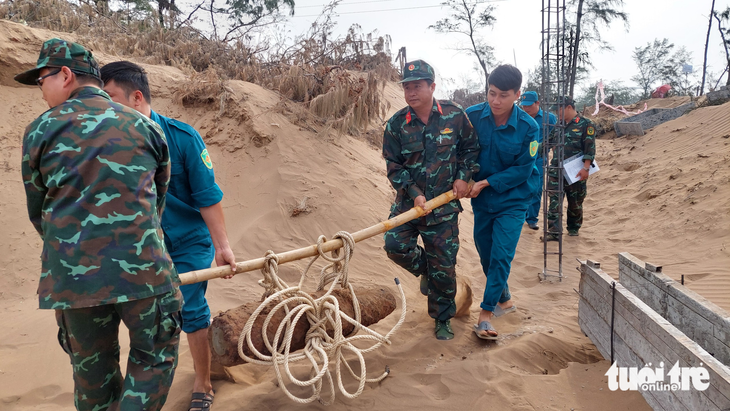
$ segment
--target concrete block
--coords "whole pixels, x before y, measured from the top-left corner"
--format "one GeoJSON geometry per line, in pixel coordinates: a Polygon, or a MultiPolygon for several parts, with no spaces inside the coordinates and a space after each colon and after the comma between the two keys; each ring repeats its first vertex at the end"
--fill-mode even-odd
{"type": "Polygon", "coordinates": [[[709,104],[714,105],[722,104],[730,99],[730,91],[724,86],[719,90],[710,92],[705,95],[709,104]]]}
{"type": "Polygon", "coordinates": [[[640,122],[630,122],[622,121],[620,122],[614,122],[614,129],[617,136],[631,135],[642,136],[645,134],[643,130],[642,126],[640,122]]]}
{"type": "Polygon", "coordinates": [[[663,123],[679,117],[695,107],[695,102],[691,102],[671,109],[658,108],[650,109],[644,112],[614,123],[614,127],[616,131],[617,136],[628,134],[635,135],[643,135],[644,131],[663,123]],[[642,130],[638,134],[638,126],[634,125],[626,125],[633,123],[639,123],[642,130]],[[631,132],[624,133],[623,130],[630,130],[631,132]]]}

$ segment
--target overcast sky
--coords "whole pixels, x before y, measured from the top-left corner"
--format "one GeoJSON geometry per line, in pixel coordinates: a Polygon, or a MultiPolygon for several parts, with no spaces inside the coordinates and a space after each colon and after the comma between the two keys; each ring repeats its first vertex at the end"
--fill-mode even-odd
{"type": "MultiPolygon", "coordinates": [[[[424,59],[435,67],[441,79],[441,90],[449,83],[443,79],[452,79],[460,86],[466,77],[479,78],[474,70],[476,58],[453,50],[458,43],[466,41],[467,37],[455,34],[438,34],[427,27],[447,15],[448,9],[440,6],[440,0],[344,0],[337,9],[337,34],[343,34],[354,23],[360,24],[364,32],[377,31],[381,35],[389,34],[392,39],[391,49],[394,55],[400,47],[406,47],[408,60],[424,59]]],[[[638,71],[632,59],[633,49],[657,38],[667,38],[677,46],[683,46],[691,52],[694,69],[701,74],[705,39],[712,0],[625,0],[624,10],[629,16],[629,31],[619,22],[602,31],[602,37],[614,47],[615,51],[591,52],[596,69],[590,74],[591,82],[621,80],[624,85],[636,86],[630,79],[638,71]]],[[[496,7],[496,25],[479,33],[494,48],[497,59],[504,63],[516,64],[524,73],[538,66],[540,61],[541,15],[542,0],[499,0],[492,2],[496,7]]],[[[287,26],[291,36],[306,32],[327,0],[296,0],[295,15],[287,26]]],[[[713,83],[725,66],[725,58],[717,27],[714,21],[708,55],[709,71],[715,73],[713,83]]],[[[730,0],[716,0],[715,10],[723,10],[730,5],[730,0]]]]}

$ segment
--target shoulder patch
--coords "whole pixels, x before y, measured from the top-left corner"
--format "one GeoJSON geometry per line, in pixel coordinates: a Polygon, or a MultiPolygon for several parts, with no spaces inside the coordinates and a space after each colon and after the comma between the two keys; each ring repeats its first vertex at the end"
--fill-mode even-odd
{"type": "Polygon", "coordinates": [[[201,152],[201,158],[203,162],[208,169],[212,169],[213,167],[207,148],[201,152]]]}
{"type": "Polygon", "coordinates": [[[536,141],[532,141],[530,144],[530,155],[531,157],[535,157],[537,153],[538,146],[538,142],[536,141]]]}
{"type": "Polygon", "coordinates": [[[592,126],[588,126],[586,131],[587,135],[592,136],[595,134],[595,128],[592,126]]]}

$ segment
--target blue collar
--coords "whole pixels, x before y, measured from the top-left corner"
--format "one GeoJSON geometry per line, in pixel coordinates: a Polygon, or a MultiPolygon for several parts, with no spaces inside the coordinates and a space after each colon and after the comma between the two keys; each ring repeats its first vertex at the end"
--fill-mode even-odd
{"type": "MultiPolygon", "coordinates": [[[[504,126],[509,126],[515,129],[517,128],[519,116],[519,111],[521,111],[517,105],[513,103],[512,111],[507,121],[504,126]]],[[[483,119],[488,117],[492,117],[491,107],[486,102],[480,119],[483,119]]],[[[492,118],[492,122],[494,123],[496,128],[496,123],[493,118],[492,118]]]]}

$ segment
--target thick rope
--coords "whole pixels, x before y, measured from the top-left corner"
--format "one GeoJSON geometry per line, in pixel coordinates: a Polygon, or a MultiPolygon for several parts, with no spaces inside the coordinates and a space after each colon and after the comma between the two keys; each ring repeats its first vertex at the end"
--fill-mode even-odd
{"type": "Polygon", "coordinates": [[[327,241],[324,236],[320,236],[317,243],[319,254],[312,259],[303,272],[297,286],[290,286],[278,277],[278,256],[270,250],[266,253],[264,267],[262,271],[264,278],[258,282],[265,288],[263,301],[250,317],[239,336],[238,353],[246,362],[274,366],[278,384],[289,398],[298,403],[304,404],[317,400],[327,406],[335,401],[335,379],[340,392],[346,397],[352,399],[360,395],[366,383],[379,382],[389,375],[389,368],[377,377],[368,379],[364,355],[379,348],[383,344],[391,344],[390,338],[404,322],[406,314],[406,298],[400,282],[396,277],[396,282],[401,298],[401,314],[399,320],[385,336],[361,324],[360,306],[353,288],[348,279],[349,262],[354,252],[355,241],[349,233],[340,230],[334,237],[343,240],[342,254],[339,248],[327,256],[321,247],[327,241]],[[325,294],[316,299],[301,289],[309,269],[320,256],[330,263],[321,270],[317,291],[322,290],[331,283],[325,294]],[[265,355],[254,347],[251,336],[253,325],[263,309],[272,302],[278,302],[266,317],[261,330],[264,343],[271,355],[265,355]],[[305,316],[310,325],[305,347],[301,353],[291,353],[292,336],[296,325],[305,316]],[[332,293],[337,285],[350,291],[355,312],[352,318],[340,310],[338,301],[332,293]],[[305,360],[310,362],[311,368],[309,380],[300,380],[293,376],[289,364],[305,360]],[[288,380],[298,386],[311,387],[312,396],[304,398],[296,396],[286,387],[282,369],[288,380]],[[342,379],[342,366],[359,382],[357,390],[353,393],[346,391],[342,379]],[[284,310],[285,316],[272,339],[267,335],[268,325],[279,310],[284,310]],[[346,351],[355,355],[360,367],[360,374],[356,374],[344,356],[346,351]],[[355,328],[350,338],[343,335],[343,320],[353,324],[355,328]],[[366,348],[359,348],[352,344],[356,341],[371,341],[372,345],[366,348]],[[328,401],[321,395],[325,378],[328,389],[328,401]],[[256,358],[249,357],[242,352],[245,343],[256,358]],[[334,359],[334,380],[329,366],[334,359]],[[332,338],[327,333],[327,328],[334,331],[332,338]],[[282,345],[278,344],[283,333],[282,345]]]}

